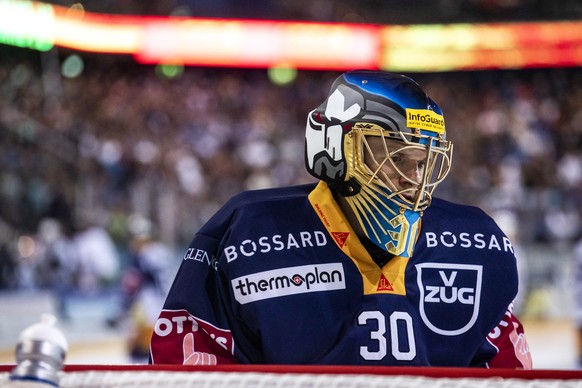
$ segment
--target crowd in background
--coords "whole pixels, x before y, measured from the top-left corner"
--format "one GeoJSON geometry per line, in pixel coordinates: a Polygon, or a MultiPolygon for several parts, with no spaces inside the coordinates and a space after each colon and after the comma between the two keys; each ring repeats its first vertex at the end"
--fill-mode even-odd
{"type": "MultiPolygon", "coordinates": [[[[50,287],[64,294],[73,289],[86,293],[119,282],[127,268],[134,268],[132,218],[141,217],[152,223],[151,235],[174,251],[176,263],[194,233],[228,198],[242,190],[313,182],[304,169],[304,131],[307,113],[321,103],[338,73],[299,71],[295,80],[285,86],[272,83],[264,70],[188,68],[177,78],[161,77],[155,68],[120,59],[108,63],[87,58],[84,72],[76,78],[62,77],[57,67],[50,65],[51,53],[38,60],[17,60],[0,63],[0,289],[30,289],[50,287]]],[[[437,196],[482,207],[498,220],[517,245],[574,244],[582,235],[582,70],[577,68],[549,69],[428,74],[411,74],[443,108],[449,137],[454,143],[453,168],[447,180],[437,189],[437,196]]]]}
{"type": "MultiPolygon", "coordinates": [[[[0,216],[4,254],[15,253],[9,243],[18,235],[37,233],[44,218],[58,221],[63,234],[71,236],[91,227],[103,227],[120,249],[128,238],[127,217],[137,213],[154,221],[159,238],[171,245],[183,246],[216,208],[240,190],[295,184],[313,181],[304,170],[303,141],[306,114],[322,102],[336,73],[300,72],[294,82],[283,86],[272,83],[264,70],[205,69],[187,68],[181,76],[171,80],[157,75],[154,68],[122,63],[117,66],[90,64],[78,78],[65,78],[29,62],[0,66],[1,117],[0,216]]],[[[438,192],[441,197],[479,206],[507,220],[508,232],[522,243],[549,243],[558,240],[575,241],[581,236],[582,198],[582,71],[578,69],[548,69],[544,70],[419,74],[412,74],[444,109],[449,138],[455,143],[453,170],[438,192]]]]}

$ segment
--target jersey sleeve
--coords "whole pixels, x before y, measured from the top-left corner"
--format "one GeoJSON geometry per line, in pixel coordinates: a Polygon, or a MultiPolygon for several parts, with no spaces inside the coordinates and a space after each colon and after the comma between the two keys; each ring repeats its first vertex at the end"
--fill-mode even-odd
{"type": "Polygon", "coordinates": [[[223,295],[217,270],[221,241],[228,228],[229,221],[228,210],[222,209],[197,233],[186,251],[157,321],[155,325],[150,344],[150,364],[178,364],[201,365],[228,364],[237,362],[234,356],[234,342],[224,308],[223,295]]]}
{"type": "Polygon", "coordinates": [[[473,361],[473,366],[478,366],[490,368],[532,369],[532,358],[522,324],[519,320],[512,312],[512,306],[510,306],[499,323],[488,335],[483,345],[473,361]]]}

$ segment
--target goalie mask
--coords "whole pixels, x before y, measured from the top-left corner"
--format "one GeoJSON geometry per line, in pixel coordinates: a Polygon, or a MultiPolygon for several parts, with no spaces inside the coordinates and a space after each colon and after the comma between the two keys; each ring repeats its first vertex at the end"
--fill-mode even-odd
{"type": "Polygon", "coordinates": [[[394,255],[410,257],[418,234],[422,213],[430,204],[433,191],[449,172],[452,154],[452,144],[446,140],[444,119],[440,109],[412,79],[401,75],[372,71],[354,71],[343,74],[333,84],[326,101],[308,115],[306,130],[306,165],[310,174],[326,182],[347,200],[366,236],[381,248],[394,255]]]}

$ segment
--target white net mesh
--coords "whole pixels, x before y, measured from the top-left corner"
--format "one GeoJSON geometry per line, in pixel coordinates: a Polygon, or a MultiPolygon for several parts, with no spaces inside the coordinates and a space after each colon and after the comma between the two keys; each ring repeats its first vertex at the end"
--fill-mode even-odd
{"type": "MultiPolygon", "coordinates": [[[[197,372],[153,371],[111,371],[97,370],[60,373],[60,388],[72,387],[81,388],[138,387],[142,388],[155,387],[232,388],[236,387],[279,388],[353,388],[398,387],[396,388],[427,387],[433,388],[442,387],[450,388],[457,387],[477,388],[482,387],[542,387],[546,388],[557,387],[582,387],[582,380],[574,379],[528,379],[489,377],[434,377],[399,375],[339,374],[266,373],[248,372],[197,372]]],[[[17,384],[9,381],[9,373],[1,373],[0,378],[0,387],[42,387],[38,384],[17,384]]]]}

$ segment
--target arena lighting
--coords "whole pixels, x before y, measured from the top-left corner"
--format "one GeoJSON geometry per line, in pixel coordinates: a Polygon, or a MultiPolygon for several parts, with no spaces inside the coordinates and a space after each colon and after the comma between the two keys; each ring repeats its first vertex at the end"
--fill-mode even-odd
{"type": "Polygon", "coordinates": [[[390,26],[383,29],[383,42],[386,48],[383,52],[381,67],[393,70],[414,71],[511,68],[515,69],[533,67],[559,67],[580,66],[582,62],[582,23],[565,21],[549,23],[478,24],[427,25],[407,26],[390,26]]]}
{"type": "Polygon", "coordinates": [[[309,69],[320,69],[377,68],[380,44],[377,26],[271,21],[201,19],[165,19],[158,22],[149,23],[144,31],[143,44],[135,56],[137,61],[144,63],[181,63],[189,65],[229,66],[244,67],[265,67],[282,66],[309,69]]]}
{"type": "Polygon", "coordinates": [[[30,48],[42,51],[49,51],[54,45],[54,37],[51,33],[54,29],[54,16],[53,7],[47,4],[26,2],[8,1],[0,1],[0,43],[22,47],[30,48]]]}
{"type": "Polygon", "coordinates": [[[145,21],[137,17],[126,17],[86,13],[82,10],[68,9],[54,5],[55,13],[54,33],[55,45],[62,47],[83,51],[102,53],[125,54],[134,54],[139,51],[145,21]]]}
{"type": "Polygon", "coordinates": [[[322,70],[378,69],[406,72],[493,69],[513,69],[537,67],[569,67],[582,65],[582,21],[513,23],[497,24],[401,25],[397,26],[360,24],[170,17],[148,17],[99,14],[32,1],[14,0],[0,0],[0,43],[47,51],[54,46],[80,51],[133,55],[136,61],[146,64],[168,64],[190,66],[212,66],[268,68],[277,67],[322,70]]]}

